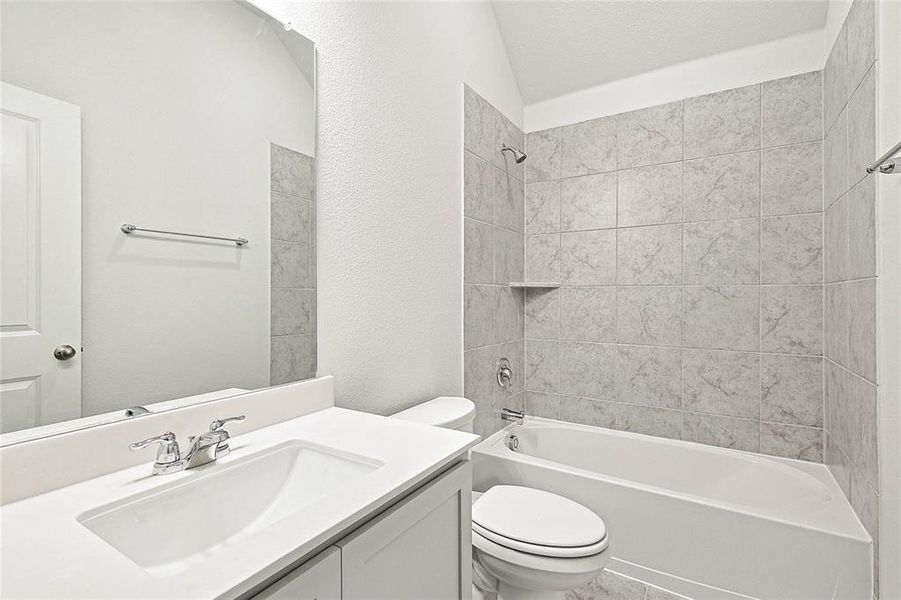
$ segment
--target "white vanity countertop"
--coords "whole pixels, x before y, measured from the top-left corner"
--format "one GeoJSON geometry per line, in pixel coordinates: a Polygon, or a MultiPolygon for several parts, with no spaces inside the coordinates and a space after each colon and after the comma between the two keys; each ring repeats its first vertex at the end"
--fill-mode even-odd
{"type": "MultiPolygon", "coordinates": [[[[236,597],[320,547],[465,454],[479,439],[473,435],[340,408],[330,408],[231,438],[232,453],[210,465],[165,476],[150,476],[155,451],[147,450],[147,463],[2,506],[0,594],[5,598],[199,598],[236,597]],[[321,499],[250,536],[225,546],[180,573],[157,577],[123,555],[79,522],[79,515],[115,501],[189,479],[290,440],[299,440],[382,461],[383,465],[340,491],[321,499]]],[[[173,527],[170,536],[191,536],[191,531],[173,527]]],[[[213,508],[218,498],[212,494],[208,501],[213,508]]]]}

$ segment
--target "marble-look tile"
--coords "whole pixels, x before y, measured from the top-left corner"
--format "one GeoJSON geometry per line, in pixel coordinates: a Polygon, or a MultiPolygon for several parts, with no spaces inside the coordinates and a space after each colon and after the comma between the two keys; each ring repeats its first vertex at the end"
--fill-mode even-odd
{"type": "Polygon", "coordinates": [[[823,427],[823,361],[822,357],[792,356],[764,354],[761,360],[761,402],[760,419],[766,421],[780,423],[819,427],[823,427]]]}
{"type": "Polygon", "coordinates": [[[536,132],[528,133],[526,137],[526,151],[528,158],[525,162],[525,175],[527,183],[561,178],[561,128],[553,128],[536,132]]]}
{"type": "Polygon", "coordinates": [[[679,162],[657,165],[618,171],[617,207],[618,227],[678,222],[682,221],[683,207],[683,164],[679,162]]]}
{"type": "Polygon", "coordinates": [[[562,421],[608,428],[614,428],[616,424],[616,405],[611,402],[586,398],[567,396],[563,396],[559,398],[558,411],[558,419],[562,421]]]}
{"type": "Polygon", "coordinates": [[[849,173],[848,168],[848,138],[847,111],[843,110],[827,135],[824,142],[823,174],[824,206],[828,207],[848,190],[849,173]]]}
{"type": "Polygon", "coordinates": [[[758,421],[726,416],[685,412],[683,416],[683,439],[690,441],[728,448],[755,452],[759,450],[759,430],[758,421]]]}
{"type": "Polygon", "coordinates": [[[850,253],[849,234],[850,228],[849,207],[850,201],[848,196],[844,196],[832,204],[826,211],[824,217],[824,271],[825,281],[830,282],[842,281],[849,278],[850,268],[850,253]]]}
{"type": "Polygon", "coordinates": [[[296,243],[277,240],[271,240],[271,261],[270,272],[271,288],[302,288],[311,286],[311,280],[310,265],[311,261],[309,244],[296,243]]]}
{"type": "Polygon", "coordinates": [[[496,346],[486,346],[464,351],[464,396],[476,404],[477,414],[487,409],[489,410],[493,399],[494,389],[497,385],[496,380],[496,362],[499,358],[496,346]]]}
{"type": "Polygon", "coordinates": [[[823,459],[823,430],[819,428],[806,427],[761,421],[760,426],[760,452],[765,454],[820,463],[823,459]]]}
{"type": "Polygon", "coordinates": [[[563,395],[590,398],[601,400],[613,400],[615,396],[615,346],[611,344],[561,341],[559,345],[558,370],[559,377],[557,391],[563,395]]]}
{"type": "Polygon", "coordinates": [[[571,177],[609,171],[615,171],[617,167],[616,144],[616,131],[614,117],[604,117],[570,125],[561,128],[561,177],[571,177]]]}
{"type": "Polygon", "coordinates": [[[645,600],[646,585],[641,582],[621,576],[606,569],[597,577],[581,588],[574,590],[566,591],[565,600],[645,600]]]}
{"type": "Polygon", "coordinates": [[[616,399],[620,402],[666,408],[679,409],[682,405],[682,350],[678,348],[618,345],[616,361],[616,399]]]}
{"type": "Polygon", "coordinates": [[[857,442],[857,448],[852,450],[852,459],[858,467],[858,474],[867,484],[875,489],[878,484],[878,460],[877,389],[875,385],[870,382],[851,375],[847,375],[852,379],[851,393],[857,400],[859,428],[852,432],[852,440],[857,442]]]}
{"type": "Polygon", "coordinates": [[[748,86],[691,98],[684,100],[684,153],[686,159],[756,149],[760,147],[760,84],[748,86]]]}
{"type": "Polygon", "coordinates": [[[878,539],[879,530],[878,521],[878,496],[874,490],[865,479],[852,472],[850,486],[850,500],[853,508],[867,531],[873,538],[875,543],[878,539]]]}
{"type": "Polygon", "coordinates": [[[616,302],[616,288],[612,287],[564,287],[559,290],[559,302],[560,320],[559,335],[560,339],[598,342],[615,342],[616,302]]]}
{"type": "Polygon", "coordinates": [[[678,284],[682,282],[682,225],[672,224],[618,229],[617,235],[617,283],[621,285],[659,285],[678,284]]]}
{"type": "Polygon", "coordinates": [[[758,218],[709,222],[685,223],[684,228],[684,283],[689,284],[755,284],[759,282],[759,269],[760,223],[758,218]]]}
{"type": "Polygon", "coordinates": [[[812,214],[772,217],[762,219],[761,242],[762,240],[761,259],[762,270],[761,279],[763,284],[782,283],[820,283],[823,279],[823,218],[821,212],[812,214]]]}
{"type": "Polygon", "coordinates": [[[299,152],[274,144],[270,144],[270,168],[271,178],[270,183],[272,191],[312,200],[313,178],[313,159],[299,152]]]}
{"type": "Polygon", "coordinates": [[[827,357],[844,366],[849,364],[850,344],[850,288],[848,283],[839,283],[825,285],[824,318],[825,329],[824,334],[824,352],[827,357]]]}
{"type": "Polygon", "coordinates": [[[505,116],[496,110],[495,121],[495,139],[492,154],[496,167],[509,174],[520,182],[524,182],[524,163],[517,164],[511,153],[501,153],[503,143],[524,151],[525,137],[522,131],[505,116]]]}
{"type": "Polygon", "coordinates": [[[520,233],[512,232],[502,228],[494,228],[495,244],[494,263],[494,282],[505,285],[512,281],[524,281],[524,236],[520,233]]]}
{"type": "Polygon", "coordinates": [[[767,147],[813,141],[822,139],[822,71],[814,71],[802,74],[764,82],[761,91],[761,134],[763,147],[767,147]]]}
{"type": "Polygon", "coordinates": [[[551,181],[528,183],[525,188],[525,229],[528,234],[557,232],[561,231],[560,208],[561,181],[557,180],[551,181]]]}
{"type": "Polygon", "coordinates": [[[855,0],[852,4],[846,20],[845,28],[847,29],[847,60],[848,90],[853,91],[870,68],[876,58],[876,0],[855,0]]]}
{"type": "Polygon", "coordinates": [[[524,224],[524,184],[516,179],[506,172],[495,168],[495,209],[494,222],[497,226],[522,233],[524,224]]]}
{"type": "Polygon", "coordinates": [[[495,227],[488,224],[468,218],[464,218],[464,283],[494,283],[494,276],[495,227]]]}
{"type": "Polygon", "coordinates": [[[760,152],[755,150],[748,152],[686,161],[684,167],[684,213],[686,221],[695,221],[757,217],[760,212],[760,152]]]}
{"type": "Polygon", "coordinates": [[[876,325],[877,300],[875,279],[867,279],[850,282],[847,286],[849,297],[849,350],[847,367],[852,371],[872,382],[876,381],[877,334],[876,325]]]}
{"type": "Polygon", "coordinates": [[[824,131],[829,131],[845,105],[849,97],[848,80],[847,74],[848,70],[847,28],[843,26],[840,31],[831,51],[823,71],[824,89],[824,131]]]}
{"type": "Polygon", "coordinates": [[[507,358],[514,375],[512,382],[505,387],[494,385],[494,398],[495,406],[498,411],[505,406],[516,409],[510,404],[515,401],[521,406],[523,402],[521,395],[525,389],[524,375],[525,371],[525,342],[520,339],[495,345],[496,351],[496,359],[507,358]]]}
{"type": "Polygon", "coordinates": [[[866,169],[884,151],[876,146],[876,101],[875,68],[872,67],[851,97],[847,109],[848,131],[848,151],[849,187],[853,187],[856,183],[868,175],[866,169]]]}
{"type": "Polygon", "coordinates": [[[464,151],[464,215],[489,223],[493,222],[494,217],[495,169],[488,163],[468,151],[464,151]]]}
{"type": "Polygon", "coordinates": [[[665,590],[651,586],[649,586],[644,600],[690,600],[687,597],[665,590]]]}
{"type": "Polygon", "coordinates": [[[541,418],[558,419],[559,404],[564,397],[557,395],[531,391],[526,391],[525,396],[525,411],[527,415],[541,418]]]}
{"type": "Polygon", "coordinates": [[[532,391],[556,393],[559,380],[559,345],[558,341],[528,339],[525,343],[525,365],[526,389],[532,391]]]}
{"type": "Polygon", "coordinates": [[[666,346],[681,346],[682,340],[681,290],[677,287],[618,287],[617,292],[617,341],[621,343],[666,346]]]}
{"type": "Polygon", "coordinates": [[[601,285],[614,284],[616,279],[616,229],[563,233],[560,237],[560,280],[567,285],[601,285]]]}
{"type": "Polygon", "coordinates": [[[824,434],[824,461],[846,498],[850,498],[850,469],[846,458],[828,432],[824,434]]]}
{"type": "Polygon", "coordinates": [[[523,314],[524,310],[523,301],[523,290],[502,286],[495,286],[494,303],[494,323],[495,343],[501,343],[523,339],[523,314]]]}
{"type": "Polygon", "coordinates": [[[309,289],[281,288],[272,288],[270,296],[270,335],[275,336],[305,334],[313,334],[315,330],[315,309],[316,291],[309,289]]]}
{"type": "Polygon", "coordinates": [[[286,241],[309,243],[312,239],[312,210],[311,201],[294,196],[273,192],[271,196],[270,229],[271,239],[286,241]]]}
{"type": "Polygon", "coordinates": [[[756,419],[758,418],[760,401],[760,357],[758,353],[735,352],[686,348],[683,352],[683,408],[689,411],[756,419]]]}
{"type": "Polygon", "coordinates": [[[618,404],[617,409],[617,421],[616,428],[623,431],[674,439],[682,439],[682,411],[649,406],[626,404],[618,404]]]}
{"type": "Polygon", "coordinates": [[[563,231],[585,230],[616,227],[617,173],[595,174],[561,180],[561,222],[563,231]]]}
{"type": "Polygon", "coordinates": [[[823,187],[822,168],[822,142],[818,142],[764,149],[761,156],[761,209],[763,215],[778,215],[814,212],[822,210],[823,205],[822,194],[823,187]]]}
{"type": "Polygon", "coordinates": [[[464,350],[489,345],[495,343],[495,317],[494,313],[496,306],[495,291],[498,286],[482,285],[474,285],[466,284],[464,288],[464,350]]]}
{"type": "Polygon", "coordinates": [[[683,135],[683,111],[682,100],[620,114],[616,116],[616,131],[618,154],[618,168],[623,169],[638,166],[678,161],[682,159],[683,135]]]}
{"type": "Polygon", "coordinates": [[[849,280],[876,276],[876,255],[875,176],[869,176],[852,189],[847,198],[847,270],[844,274],[849,280]]]}
{"type": "Polygon", "coordinates": [[[559,282],[561,277],[561,261],[560,234],[555,233],[551,234],[527,235],[526,240],[525,277],[529,281],[559,282]]]}
{"type": "Polygon", "coordinates": [[[762,286],[760,294],[761,342],[762,351],[792,354],[819,355],[823,350],[823,288],[820,284],[807,286],[762,286]]]}
{"type": "Polygon", "coordinates": [[[560,289],[528,289],[526,298],[524,319],[525,323],[525,336],[530,339],[555,339],[559,338],[560,322],[560,289]]]}
{"type": "Polygon", "coordinates": [[[684,345],[688,347],[734,350],[755,351],[759,350],[759,290],[757,286],[693,286],[684,288],[683,295],[684,345]]]}
{"type": "Polygon", "coordinates": [[[270,338],[270,385],[276,385],[315,377],[316,371],[316,340],[315,335],[284,335],[270,338]]]}
{"type": "Polygon", "coordinates": [[[468,86],[464,85],[464,148],[487,161],[492,162],[495,148],[495,120],[497,113],[486,100],[468,86]]]}

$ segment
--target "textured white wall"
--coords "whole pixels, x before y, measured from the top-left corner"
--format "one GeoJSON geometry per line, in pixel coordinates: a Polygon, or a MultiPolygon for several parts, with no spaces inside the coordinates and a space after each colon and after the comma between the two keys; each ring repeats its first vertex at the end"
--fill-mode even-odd
{"type": "Polygon", "coordinates": [[[254,388],[269,385],[269,141],[310,153],[314,134],[311,88],[272,31],[260,27],[260,18],[243,6],[229,2],[4,2],[2,25],[2,80],[82,106],[83,228],[83,408],[86,415],[230,387],[254,388]],[[147,227],[248,237],[247,248],[150,237],[126,237],[117,229],[124,221],[147,227]]]}
{"type": "Polygon", "coordinates": [[[682,63],[526,106],[524,111],[525,131],[530,132],[652,106],[681,99],[821,69],[825,61],[823,50],[823,30],[818,30],[774,41],[739,49],[682,63]]]}
{"type": "Polygon", "coordinates": [[[260,1],[260,5],[272,14],[291,21],[296,29],[317,43],[319,142],[317,151],[318,267],[318,330],[319,374],[335,375],[337,405],[385,414],[438,395],[463,393],[462,354],[462,157],[463,81],[469,84],[516,123],[521,124],[521,100],[490,6],[485,2],[317,2],[260,1]]]}

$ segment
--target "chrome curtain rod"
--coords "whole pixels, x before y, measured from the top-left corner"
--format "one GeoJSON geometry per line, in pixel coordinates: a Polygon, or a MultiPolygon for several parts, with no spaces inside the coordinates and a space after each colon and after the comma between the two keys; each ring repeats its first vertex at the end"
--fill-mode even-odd
{"type": "Polygon", "coordinates": [[[868,173],[872,173],[878,169],[882,173],[887,174],[893,172],[896,166],[895,159],[901,158],[901,157],[895,155],[901,151],[901,141],[881,157],[873,164],[869,165],[866,169],[868,173]]]}
{"type": "Polygon", "coordinates": [[[189,233],[144,228],[140,228],[131,224],[124,224],[119,228],[123,233],[128,234],[136,231],[141,232],[156,233],[170,235],[228,241],[233,242],[238,246],[243,246],[247,244],[248,240],[242,237],[235,238],[189,233]]]}

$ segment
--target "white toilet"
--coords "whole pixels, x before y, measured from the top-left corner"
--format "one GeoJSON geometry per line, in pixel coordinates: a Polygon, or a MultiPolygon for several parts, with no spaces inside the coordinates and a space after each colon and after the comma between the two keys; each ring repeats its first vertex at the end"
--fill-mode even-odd
{"type": "MultiPolygon", "coordinates": [[[[580,587],[598,575],[609,561],[608,538],[604,521],[591,510],[576,502],[553,493],[521,486],[496,485],[483,494],[475,493],[472,509],[473,576],[475,586],[482,591],[497,592],[499,600],[554,600],[564,598],[566,590],[580,587]]],[[[475,409],[471,400],[458,397],[440,397],[395,414],[395,417],[463,431],[471,432],[475,409]]]]}

